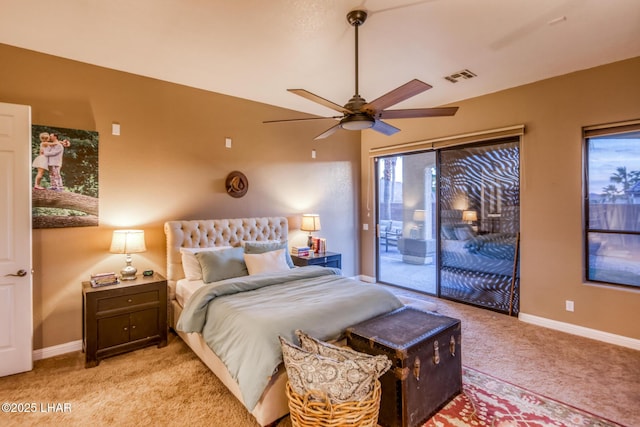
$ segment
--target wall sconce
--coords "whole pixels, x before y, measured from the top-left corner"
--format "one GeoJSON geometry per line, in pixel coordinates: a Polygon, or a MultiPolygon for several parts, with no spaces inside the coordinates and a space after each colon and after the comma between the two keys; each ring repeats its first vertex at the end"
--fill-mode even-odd
{"type": "Polygon", "coordinates": [[[303,214],[302,221],[301,225],[300,230],[309,232],[308,243],[308,247],[311,248],[313,247],[313,241],[312,232],[321,230],[320,218],[318,214],[303,214]]]}
{"type": "Polygon", "coordinates": [[[111,253],[126,254],[126,266],[120,271],[122,280],[134,280],[136,277],[137,269],[131,265],[132,260],[131,255],[133,253],[140,253],[146,251],[145,239],[143,230],[114,230],[110,250],[111,253]]]}

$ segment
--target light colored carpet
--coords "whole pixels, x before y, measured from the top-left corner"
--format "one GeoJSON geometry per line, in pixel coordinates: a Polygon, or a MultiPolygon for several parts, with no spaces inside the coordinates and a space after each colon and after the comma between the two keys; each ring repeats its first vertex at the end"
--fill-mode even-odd
{"type": "Polygon", "coordinates": [[[438,313],[462,319],[462,359],[463,365],[479,370],[542,395],[565,403],[626,426],[640,426],[640,351],[613,345],[521,322],[516,318],[466,305],[438,299],[438,313]]]}
{"type": "Polygon", "coordinates": [[[84,426],[90,424],[97,426],[175,425],[208,426],[253,426],[257,425],[252,417],[224,386],[175,334],[170,333],[168,346],[160,349],[151,347],[101,361],[97,368],[84,369],[84,353],[77,352],[36,362],[34,371],[0,379],[0,402],[36,402],[39,408],[40,403],[71,403],[71,413],[42,413],[0,414],[0,424],[4,426],[84,426]]]}
{"type": "MultiPolygon", "coordinates": [[[[90,424],[96,426],[172,425],[209,426],[256,426],[255,420],[175,334],[170,334],[168,347],[160,349],[152,347],[103,360],[97,368],[84,369],[84,353],[77,352],[36,362],[33,371],[0,379],[0,402],[36,403],[37,413],[0,414],[0,424],[4,426],[77,426],[90,424]],[[40,404],[71,403],[70,413],[40,412],[40,404]]],[[[533,391],[627,426],[640,426],[640,352],[526,324],[511,317],[456,303],[436,300],[438,312],[461,319],[463,332],[463,364],[533,391]]],[[[290,419],[284,418],[277,427],[290,427],[290,419]]]]}
{"type": "Polygon", "coordinates": [[[437,311],[437,304],[433,301],[418,298],[406,295],[397,295],[404,305],[416,308],[421,310],[428,311],[437,311]]]}

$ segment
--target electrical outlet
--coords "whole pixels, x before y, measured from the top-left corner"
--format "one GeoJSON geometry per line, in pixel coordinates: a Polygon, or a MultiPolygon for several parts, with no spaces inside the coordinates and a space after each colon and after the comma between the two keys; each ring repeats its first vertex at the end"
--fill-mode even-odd
{"type": "Polygon", "coordinates": [[[368,231],[368,225],[367,223],[363,223],[362,228],[363,226],[363,231],[368,231]]]}
{"type": "Polygon", "coordinates": [[[565,303],[566,311],[573,312],[574,312],[574,301],[568,300],[566,300],[565,303]]]}

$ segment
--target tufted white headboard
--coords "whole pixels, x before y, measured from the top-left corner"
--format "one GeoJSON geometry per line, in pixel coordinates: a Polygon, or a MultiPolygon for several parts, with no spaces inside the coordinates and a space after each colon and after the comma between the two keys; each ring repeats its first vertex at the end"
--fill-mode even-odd
{"type": "Polygon", "coordinates": [[[242,241],[256,241],[273,240],[288,241],[288,222],[286,217],[261,217],[259,218],[217,219],[207,220],[171,221],[165,222],[164,229],[167,241],[167,278],[169,289],[169,299],[175,299],[175,287],[176,281],[184,277],[180,248],[189,247],[240,246],[242,241]]]}

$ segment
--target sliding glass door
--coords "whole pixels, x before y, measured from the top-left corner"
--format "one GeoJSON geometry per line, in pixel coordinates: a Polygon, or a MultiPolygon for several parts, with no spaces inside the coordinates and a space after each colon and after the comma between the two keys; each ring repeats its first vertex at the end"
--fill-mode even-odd
{"type": "Polygon", "coordinates": [[[376,158],[376,192],[378,225],[377,268],[377,281],[383,283],[476,305],[511,314],[518,314],[519,307],[519,136],[478,145],[466,145],[432,151],[376,158]]]}
{"type": "Polygon", "coordinates": [[[509,140],[485,145],[441,150],[440,155],[440,178],[439,207],[441,239],[440,244],[440,296],[461,301],[516,315],[519,310],[519,258],[519,138],[509,140]]]}
{"type": "Polygon", "coordinates": [[[425,152],[397,156],[381,157],[376,159],[377,192],[377,213],[379,232],[378,246],[377,281],[430,294],[436,294],[436,242],[435,238],[436,164],[436,152],[425,152]]]}

